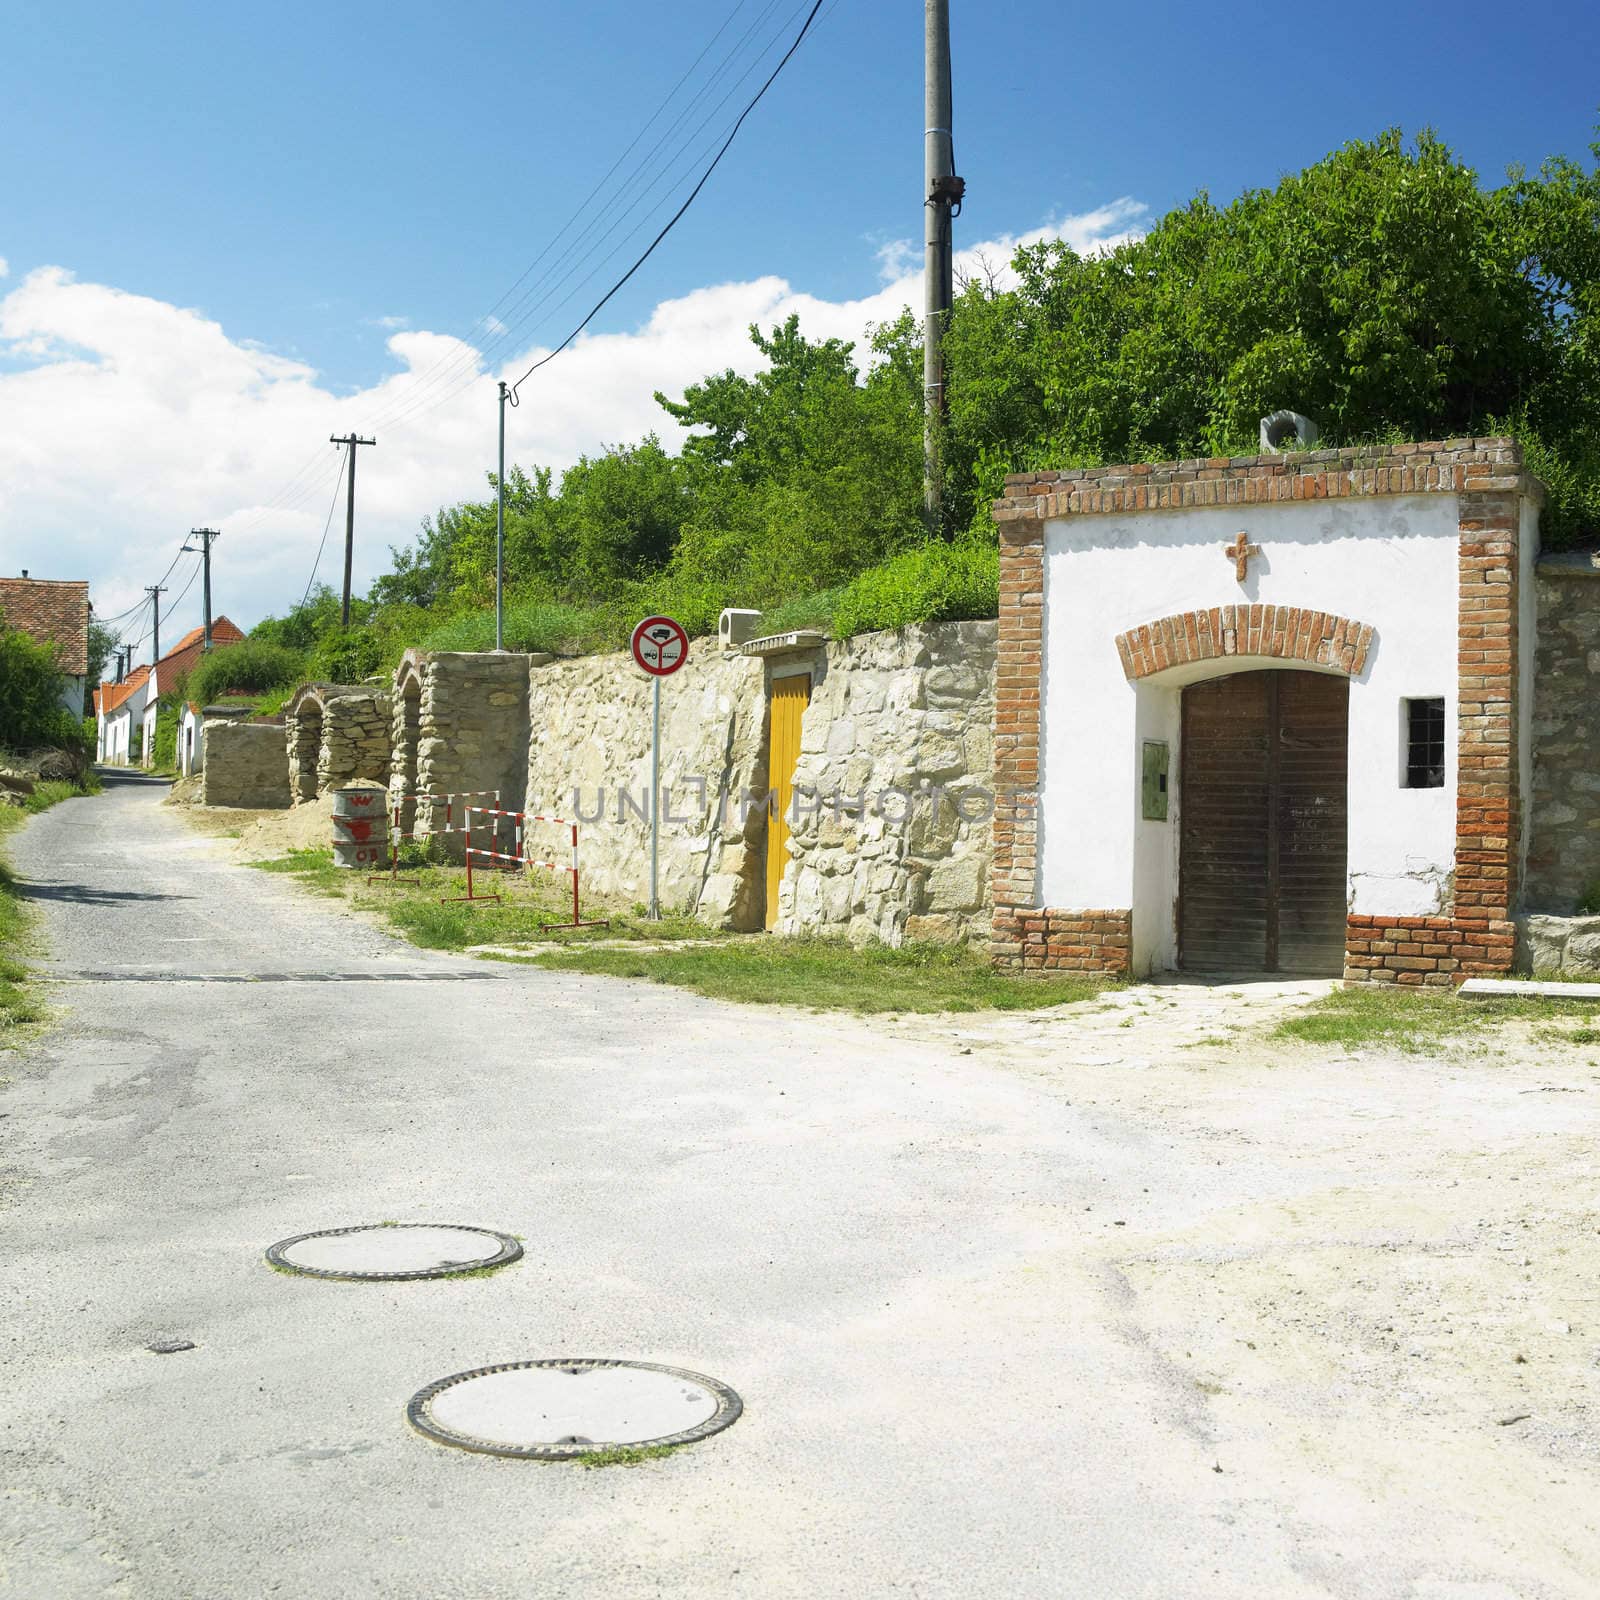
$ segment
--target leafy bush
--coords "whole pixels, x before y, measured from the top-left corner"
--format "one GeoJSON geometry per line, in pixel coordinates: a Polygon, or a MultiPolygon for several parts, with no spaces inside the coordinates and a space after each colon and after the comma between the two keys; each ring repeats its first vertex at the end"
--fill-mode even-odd
{"type": "Polygon", "coordinates": [[[259,693],[294,685],[305,674],[305,661],[301,653],[289,647],[258,639],[247,639],[214,650],[204,655],[192,673],[187,687],[189,699],[201,705],[213,703],[231,691],[259,693]]]}
{"type": "Polygon", "coordinates": [[[152,766],[165,771],[174,771],[177,765],[177,743],[182,711],[182,703],[176,695],[170,698],[163,695],[159,701],[152,743],[152,766]]]}
{"type": "Polygon", "coordinates": [[[60,703],[67,681],[58,666],[56,646],[38,643],[22,631],[6,627],[0,617],[0,748],[28,749],[47,746],[73,749],[82,743],[81,721],[60,703]]]}
{"type": "Polygon", "coordinates": [[[993,618],[998,615],[998,554],[994,544],[970,538],[951,544],[933,541],[901,554],[864,573],[848,584],[834,609],[833,630],[839,636],[930,622],[993,618]]]}

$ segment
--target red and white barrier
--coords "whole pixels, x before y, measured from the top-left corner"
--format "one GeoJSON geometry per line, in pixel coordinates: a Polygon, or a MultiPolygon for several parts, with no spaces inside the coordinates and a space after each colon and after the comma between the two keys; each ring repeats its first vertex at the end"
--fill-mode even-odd
{"type": "Polygon", "coordinates": [[[505,810],[494,807],[467,806],[465,810],[468,841],[465,853],[467,893],[463,896],[450,897],[440,903],[483,900],[500,901],[500,894],[478,894],[474,888],[473,859],[482,860],[492,871],[499,862],[506,868],[536,869],[568,873],[571,879],[572,917],[570,922],[544,924],[544,928],[594,926],[609,926],[606,920],[583,919],[581,913],[581,875],[578,823],[565,818],[505,810]],[[526,847],[524,832],[527,824],[558,825],[570,831],[570,860],[565,863],[535,858],[526,847]],[[473,817],[510,818],[513,833],[514,853],[474,846],[471,841],[473,817]]]}
{"type": "Polygon", "coordinates": [[[422,839],[464,834],[470,847],[471,822],[467,814],[473,800],[490,800],[497,807],[501,796],[498,790],[404,794],[392,803],[389,832],[390,852],[390,868],[388,873],[370,876],[367,882],[377,881],[381,877],[393,882],[398,880],[398,857],[401,844],[422,839]],[[403,825],[404,809],[408,802],[414,806],[421,802],[427,802],[444,807],[444,826],[440,828],[405,830],[403,825]],[[458,813],[461,817],[461,826],[455,826],[458,813]]]}

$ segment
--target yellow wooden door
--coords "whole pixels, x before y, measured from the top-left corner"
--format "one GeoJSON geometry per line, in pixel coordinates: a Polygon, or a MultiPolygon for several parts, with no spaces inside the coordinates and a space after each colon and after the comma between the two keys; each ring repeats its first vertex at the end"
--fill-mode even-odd
{"type": "Polygon", "coordinates": [[[806,673],[772,680],[769,704],[769,788],[774,792],[767,826],[765,927],[772,929],[777,923],[779,889],[789,857],[790,818],[795,772],[800,752],[802,716],[810,698],[811,678],[806,673]]]}

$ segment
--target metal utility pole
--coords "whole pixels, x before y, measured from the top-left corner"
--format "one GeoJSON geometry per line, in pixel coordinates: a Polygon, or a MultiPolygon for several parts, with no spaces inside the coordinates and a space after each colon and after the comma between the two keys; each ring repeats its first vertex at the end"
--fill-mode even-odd
{"type": "Polygon", "coordinates": [[[357,446],[377,444],[375,438],[364,438],[352,433],[346,436],[330,436],[330,443],[348,447],[349,453],[347,472],[347,518],[341,616],[342,625],[349,626],[353,553],[353,529],[357,446]]]}
{"type": "Polygon", "coordinates": [[[146,592],[151,596],[153,609],[153,630],[152,661],[157,662],[160,658],[160,595],[168,591],[160,586],[146,586],[146,592]]]}
{"type": "Polygon", "coordinates": [[[949,21],[949,0],[925,0],[925,307],[924,330],[925,449],[925,514],[931,529],[937,529],[942,519],[943,479],[941,447],[946,401],[942,339],[953,298],[952,218],[960,212],[965,184],[954,172],[949,21]]]}
{"type": "Polygon", "coordinates": [[[182,549],[191,553],[202,553],[203,562],[203,651],[209,651],[212,647],[211,559],[211,546],[213,541],[220,536],[220,530],[201,528],[191,530],[191,536],[201,540],[200,552],[194,552],[193,547],[186,544],[182,549]]]}
{"type": "Polygon", "coordinates": [[[499,433],[496,524],[496,591],[495,651],[503,651],[504,520],[505,486],[505,417],[508,394],[508,386],[502,379],[499,383],[499,433]]]}

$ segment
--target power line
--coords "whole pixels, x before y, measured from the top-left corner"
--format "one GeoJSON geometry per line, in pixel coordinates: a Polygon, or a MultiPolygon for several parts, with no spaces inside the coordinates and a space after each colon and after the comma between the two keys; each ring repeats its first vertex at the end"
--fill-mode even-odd
{"type": "Polygon", "coordinates": [[[736,137],[743,123],[799,48],[825,0],[815,0],[796,38],[772,72],[740,115],[721,147],[693,190],[644,252],[561,343],[531,366],[511,388],[512,395],[534,373],[566,349],[593,318],[641,267],[694,202],[736,137]]]}
{"type": "MultiPolygon", "coordinates": [[[[500,320],[495,315],[544,259],[590,205],[668,106],[748,1],[738,0],[733,8],[707,43],[643,125],[558,231],[490,308],[483,314],[460,336],[463,343],[468,343],[480,328],[493,333],[490,323],[500,320]]],[[[442,357],[437,366],[452,361],[455,357],[442,357]]]]}
{"type": "Polygon", "coordinates": [[[606,210],[589,222],[557,261],[518,299],[509,314],[512,321],[480,349],[467,348],[446,359],[446,368],[397,401],[398,410],[385,415],[386,427],[431,413],[473,384],[481,375],[479,363],[491,367],[501,354],[519,346],[540,316],[560,309],[638,234],[653,216],[670,203],[670,192],[687,181],[723,135],[719,134],[690,160],[690,170],[670,180],[668,197],[663,197],[599,259],[569,294],[552,304],[553,296],[588,264],[578,258],[593,231],[612,218],[595,245],[605,244],[651,196],[652,185],[688,153],[693,142],[715,121],[718,114],[805,9],[805,0],[788,13],[777,34],[760,42],[751,61],[741,69],[717,104],[663,157],[662,152],[729,72],[754,35],[761,30],[783,0],[771,0],[719,62],[708,79],[679,113],[672,127],[608,198],[606,210]],[[623,202],[636,187],[640,192],[624,207],[623,202]]]}
{"type": "MultiPolygon", "coordinates": [[[[637,186],[641,191],[616,215],[594,245],[604,245],[651,196],[651,185],[687,154],[691,143],[715,121],[718,113],[752,74],[782,35],[763,41],[723,95],[677,147],[659,160],[667,139],[660,140],[609,199],[609,210],[589,223],[557,262],[519,298],[512,312],[515,322],[481,349],[457,353],[457,372],[443,374],[444,392],[429,396],[425,388],[414,391],[387,420],[388,427],[428,414],[468,388],[479,378],[478,362],[491,364],[503,350],[515,345],[538,316],[561,309],[584,287],[670,202],[670,192],[690,180],[695,169],[721,141],[711,168],[715,166],[737,129],[797,47],[818,14],[814,5],[803,29],[755,97],[745,107],[726,136],[718,132],[690,161],[690,169],[673,179],[666,194],[596,262],[566,296],[552,304],[552,297],[581,271],[584,263],[572,260],[588,238],[637,186]],[[522,310],[546,283],[552,286],[536,304],[522,310]]],[[[771,0],[677,117],[673,132],[683,127],[724,76],[751,39],[782,2],[771,0]]],[[[639,267],[695,197],[693,193],[622,281],[639,267]]],[[[804,0],[789,13],[782,26],[789,28],[805,8],[804,0]]],[[[711,170],[707,169],[696,186],[696,194],[711,170]]]]}
{"type": "Polygon", "coordinates": [[[340,465],[323,532],[311,573],[301,604],[303,606],[309,598],[326,543],[344,474],[346,457],[340,456],[340,465]]]}
{"type": "MultiPolygon", "coordinates": [[[[517,329],[528,321],[522,309],[551,273],[560,269],[560,260],[516,300],[505,322],[495,315],[593,204],[614,174],[658,120],[747,2],[741,0],[608,170],[543,249],[488,312],[460,337],[465,348],[444,356],[420,376],[417,388],[393,402],[398,411],[382,411],[368,420],[368,427],[390,424],[411,412],[431,387],[453,385],[468,367],[467,383],[478,377],[477,363],[516,337],[517,329]],[[481,327],[492,334],[482,349],[473,348],[469,342],[481,327]],[[497,331],[490,323],[503,323],[497,331]]],[[[714,69],[704,87],[693,97],[669,129],[621,184],[617,199],[626,194],[702,98],[711,89],[781,0],[771,0],[714,69]]],[[[596,218],[563,250],[561,259],[569,258],[594,228],[596,218]]],[[[740,82],[754,67],[754,63],[741,74],[740,82]]],[[[770,47],[764,44],[756,59],[770,47]]]]}

